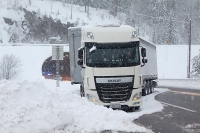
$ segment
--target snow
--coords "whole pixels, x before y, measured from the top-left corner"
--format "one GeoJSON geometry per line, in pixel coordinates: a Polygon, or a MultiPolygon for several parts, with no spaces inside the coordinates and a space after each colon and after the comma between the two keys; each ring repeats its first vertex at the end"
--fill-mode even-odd
{"type": "Polygon", "coordinates": [[[172,79],[174,80],[170,79],[162,79],[158,80],[158,85],[164,87],[172,87],[184,89],[191,89],[200,90],[200,79],[172,79]]]}
{"type": "MultiPolygon", "coordinates": [[[[112,110],[102,106],[95,105],[91,103],[85,98],[81,98],[79,94],[79,86],[77,85],[72,86],[69,82],[61,82],[59,89],[56,86],[55,81],[42,79],[37,81],[31,82],[27,80],[21,81],[13,81],[1,80],[0,83],[0,113],[0,119],[1,117],[0,126],[0,132],[18,132],[22,133],[31,132],[93,132],[99,132],[105,130],[121,131],[144,132],[148,131],[143,127],[139,126],[133,123],[133,120],[144,114],[147,114],[162,110],[163,109],[162,105],[158,102],[154,100],[155,93],[151,95],[144,97],[143,102],[144,102],[139,111],[131,113],[127,113],[123,111],[112,110]]],[[[167,91],[166,89],[157,89],[156,91],[162,92],[167,91]]]]}
{"type": "MultiPolygon", "coordinates": [[[[143,97],[143,103],[139,110],[132,113],[127,113],[123,111],[110,109],[90,103],[86,98],[81,98],[79,94],[79,85],[73,85],[69,82],[61,82],[60,87],[56,87],[56,80],[47,80],[42,77],[42,65],[44,61],[52,55],[52,47],[47,44],[49,46],[44,46],[44,44],[14,44],[17,45],[23,45],[21,46],[7,46],[10,36],[7,32],[10,27],[4,22],[3,17],[11,18],[15,21],[20,21],[24,19],[22,11],[16,11],[12,9],[13,3],[10,1],[1,1],[0,10],[0,39],[3,38],[3,43],[0,47],[0,58],[6,54],[12,54],[20,58],[22,65],[20,74],[10,80],[0,80],[0,132],[12,132],[16,133],[39,132],[67,132],[65,133],[78,132],[84,133],[93,132],[99,132],[107,130],[129,132],[151,132],[151,131],[141,126],[135,124],[134,120],[145,114],[150,114],[155,112],[162,111],[163,107],[161,103],[158,102],[154,99],[155,95],[168,91],[168,89],[156,88],[153,94],[143,97]]],[[[77,5],[72,5],[72,20],[71,17],[71,5],[67,3],[64,7],[61,3],[53,1],[51,11],[51,3],[47,0],[32,0],[31,6],[28,4],[28,0],[21,0],[20,5],[31,11],[39,12],[48,16],[52,16],[53,19],[60,19],[62,23],[75,22],[77,26],[88,25],[88,27],[98,25],[107,25],[111,24],[116,25],[121,25],[122,21],[109,15],[108,11],[98,9],[90,8],[90,14],[88,19],[87,17],[87,13],[84,12],[84,8],[77,5]]],[[[173,46],[169,45],[157,46],[158,72],[159,82],[157,83],[161,86],[168,86],[195,89],[199,89],[200,84],[199,80],[187,79],[188,46],[184,45],[173,46]],[[177,79],[175,80],[168,80],[170,79],[177,79]]],[[[198,53],[200,46],[192,46],[192,57],[199,54],[198,53]]],[[[68,46],[65,46],[63,51],[68,52],[69,50],[68,46]]],[[[12,31],[17,28],[11,26],[12,31]]]]}
{"type": "Polygon", "coordinates": [[[23,14],[24,16],[24,13],[20,11],[16,11],[12,9],[11,10],[11,5],[13,4],[7,4],[8,1],[0,1],[2,2],[0,6],[1,6],[0,11],[0,39],[4,40],[2,41],[8,43],[11,35],[14,31],[17,33],[21,32],[22,28],[21,30],[20,27],[16,27],[14,23],[12,26],[11,26],[5,23],[4,18],[12,18],[12,21],[18,22],[23,20],[24,19],[23,14]]]}
{"type": "MultiPolygon", "coordinates": [[[[1,57],[6,54],[12,54],[20,58],[20,59],[22,63],[21,70],[21,74],[17,77],[16,77],[12,80],[26,80],[30,81],[34,80],[39,80],[44,77],[42,77],[42,65],[46,59],[50,57],[52,54],[52,47],[50,46],[1,46],[0,49],[0,57],[1,57]],[[40,64],[41,65],[36,65],[36,64],[40,64]]],[[[69,52],[68,47],[64,47],[64,51],[69,52]]]]}
{"type": "MultiPolygon", "coordinates": [[[[144,132],[148,129],[137,125],[132,122],[140,116],[162,110],[163,106],[158,102],[154,100],[155,93],[151,95],[144,97],[142,106],[139,111],[132,113],[128,113],[121,111],[116,111],[100,106],[95,105],[89,102],[85,98],[81,98],[79,94],[79,86],[73,86],[68,82],[61,82],[60,87],[56,88],[56,81],[52,80],[46,80],[42,78],[42,73],[41,69],[44,61],[51,56],[52,46],[0,46],[0,56],[7,54],[13,54],[20,58],[23,64],[21,74],[10,81],[4,80],[0,80],[0,116],[1,120],[0,125],[0,132],[31,132],[92,132],[94,131],[99,132],[103,130],[128,131],[136,132],[134,131],[144,132]]],[[[168,90],[162,89],[157,89],[160,93],[168,90]]],[[[69,51],[67,46],[63,48],[65,52],[69,51]]]]}
{"type": "MultiPolygon", "coordinates": [[[[84,98],[81,98],[79,94],[79,85],[71,85],[70,82],[61,82],[60,87],[56,87],[56,80],[43,80],[41,68],[44,61],[51,56],[52,46],[22,46],[0,46],[0,57],[6,54],[12,54],[20,58],[23,64],[21,67],[21,73],[16,77],[11,80],[0,80],[0,119],[1,117],[0,126],[0,132],[18,132],[22,133],[29,132],[90,132],[99,132],[104,130],[123,131],[133,131],[146,132],[146,129],[133,123],[133,120],[144,114],[151,113],[162,110],[163,108],[161,104],[154,100],[155,93],[144,98],[140,111],[132,113],[128,113],[121,111],[114,111],[105,107],[95,105],[84,98]]],[[[70,51],[66,45],[64,48],[65,52],[70,51]]],[[[159,92],[168,91],[165,89],[158,89],[159,92]]]]}
{"type": "MultiPolygon", "coordinates": [[[[188,64],[188,48],[189,50],[188,45],[157,45],[157,56],[158,74],[158,78],[161,79],[185,79],[187,78],[188,64]]],[[[191,48],[191,60],[194,56],[199,55],[200,45],[192,45],[191,48]]],[[[191,71],[192,69],[192,62],[191,64],[191,71]]],[[[147,58],[148,60],[148,57],[147,58]]]]}
{"type": "Polygon", "coordinates": [[[194,133],[194,132],[198,132],[198,130],[200,126],[200,124],[198,123],[192,123],[194,124],[189,124],[184,127],[183,126],[184,131],[194,133]]]}
{"type": "MultiPolygon", "coordinates": [[[[17,77],[16,77],[19,81],[19,79],[24,80],[36,80],[42,78],[42,74],[41,68],[42,70],[42,65],[34,65],[37,64],[43,64],[44,61],[52,55],[52,47],[50,46],[45,46],[42,44],[18,44],[23,46],[0,46],[0,57],[1,57],[6,54],[13,54],[20,58],[22,62],[22,73],[17,77]],[[40,57],[36,60],[32,60],[37,57],[35,56],[40,57]],[[34,45],[32,46],[26,46],[28,45],[34,45]],[[27,71],[27,70],[31,68],[31,70],[27,71]],[[40,45],[42,46],[37,46],[40,45]]],[[[171,45],[163,45],[161,46],[157,46],[157,58],[158,74],[158,78],[161,79],[187,79],[187,50],[187,46],[185,45],[175,45],[177,46],[171,45]],[[177,50],[178,52],[180,54],[177,54],[177,50]]],[[[191,59],[195,56],[198,55],[200,47],[199,45],[192,46],[192,50],[191,59]]],[[[68,46],[64,46],[64,51],[66,52],[70,51],[68,46]]],[[[53,45],[55,44],[50,44],[53,45]]]]}
{"type": "Polygon", "coordinates": [[[51,1],[47,0],[31,0],[31,6],[28,1],[29,0],[22,0],[18,1],[12,0],[4,0],[6,1],[1,0],[0,3],[0,39],[2,38],[4,43],[8,43],[10,39],[11,34],[14,33],[21,34],[21,36],[19,36],[19,40],[22,40],[24,37],[23,32],[21,26],[16,27],[16,25],[15,24],[11,26],[5,23],[3,19],[3,17],[7,18],[11,18],[12,20],[17,22],[21,25],[21,21],[25,20],[24,17],[24,12],[22,9],[24,8],[29,11],[32,12],[34,11],[39,16],[45,15],[50,16],[55,20],[60,20],[63,24],[67,24],[68,22],[73,23],[78,27],[86,25],[92,26],[103,25],[121,25],[125,19],[125,15],[123,14],[119,14],[117,18],[109,14],[109,11],[100,9],[93,8],[89,8],[89,16],[87,16],[87,12],[85,12],[85,6],[67,4],[66,3],[64,7],[62,3],[63,2],[53,1],[51,6],[51,1]],[[72,9],[72,19],[71,16],[71,7],[72,9]],[[9,35],[8,33],[9,30],[9,35]]]}
{"type": "MultiPolygon", "coordinates": [[[[100,9],[92,8],[89,9],[89,19],[85,19],[87,18],[87,14],[85,11],[85,6],[74,5],[68,4],[66,3],[64,7],[62,3],[63,2],[52,1],[52,5],[51,7],[51,2],[48,0],[42,0],[44,1],[38,0],[33,0],[30,6],[27,2],[21,2],[18,4],[30,11],[35,11],[36,13],[45,14],[48,16],[52,16],[53,19],[60,19],[62,23],[64,23],[66,24],[67,22],[76,23],[74,22],[78,23],[77,26],[80,26],[85,23],[87,25],[93,25],[112,24],[120,25],[120,20],[119,20],[108,13],[108,11],[100,9]],[[71,17],[71,7],[72,9],[72,20],[71,17]],[[103,22],[102,20],[103,18],[103,22]]],[[[15,13],[10,13],[6,10],[4,14],[6,14],[4,16],[15,18],[16,18],[18,21],[20,16],[15,13]]],[[[3,4],[6,8],[6,3],[8,2],[3,3],[3,4]]]]}
{"type": "MultiPolygon", "coordinates": [[[[106,130],[130,132],[151,132],[148,129],[134,124],[134,120],[145,114],[150,114],[162,110],[163,106],[154,99],[155,95],[166,91],[168,89],[156,88],[156,93],[143,97],[143,103],[139,111],[131,113],[127,113],[123,111],[114,110],[101,106],[95,105],[91,103],[85,98],[81,98],[79,94],[79,85],[71,85],[70,82],[61,82],[60,87],[56,87],[56,80],[43,80],[41,68],[44,61],[52,55],[52,46],[0,46],[0,57],[6,54],[13,54],[20,58],[23,64],[21,67],[22,71],[19,75],[11,80],[0,80],[0,119],[1,117],[0,126],[0,132],[18,132],[22,133],[29,132],[99,132],[106,130]]],[[[196,85],[198,88],[200,81],[188,80],[186,79],[181,81],[180,80],[174,81],[168,80],[159,82],[159,85],[169,85],[186,86],[190,87],[196,85]]],[[[68,46],[64,46],[64,52],[69,52],[68,46]]],[[[176,77],[176,73],[171,73],[172,77],[176,77]]],[[[166,51],[168,46],[162,46],[166,51]]],[[[163,68],[163,64],[158,63],[158,68],[160,64],[163,68]]],[[[174,56],[165,56],[172,58],[174,56]]],[[[169,58],[165,60],[173,60],[169,58]]],[[[181,49],[178,50],[181,54],[181,49]]],[[[167,70],[166,66],[164,70],[167,70]]]]}
{"type": "Polygon", "coordinates": [[[92,52],[97,49],[96,46],[92,45],[94,46],[88,51],[91,52],[92,52]]]}
{"type": "MultiPolygon", "coordinates": [[[[8,81],[6,80],[0,80],[0,119],[1,117],[0,126],[0,132],[18,132],[22,133],[31,132],[82,132],[80,133],[89,132],[100,132],[106,130],[130,132],[151,132],[151,131],[134,123],[134,120],[145,114],[150,114],[155,112],[162,111],[163,107],[160,103],[154,100],[154,96],[160,93],[167,91],[167,89],[156,88],[156,93],[143,97],[143,103],[139,111],[128,113],[121,111],[112,110],[102,106],[95,105],[84,98],[81,98],[79,94],[79,86],[77,85],[72,86],[69,82],[61,82],[60,87],[56,87],[56,80],[45,80],[42,76],[42,65],[45,60],[51,56],[52,52],[52,46],[35,46],[37,45],[27,46],[29,44],[25,44],[22,46],[0,46],[0,57],[6,54],[12,54],[18,56],[22,62],[21,72],[18,76],[8,81]]],[[[199,80],[186,79],[187,56],[180,56],[187,53],[187,47],[182,45],[178,46],[170,46],[166,45],[164,46],[157,46],[158,68],[158,75],[163,75],[160,77],[167,77],[170,79],[178,79],[176,80],[159,80],[158,84],[161,86],[166,86],[199,89],[200,84],[199,80]],[[178,80],[179,76],[183,79],[178,80]],[[169,69],[173,67],[173,71],[169,69]],[[180,53],[178,55],[176,51],[180,53]]],[[[192,57],[198,54],[198,46],[192,46],[192,57]]],[[[68,46],[64,46],[64,52],[69,52],[68,46]]]]}

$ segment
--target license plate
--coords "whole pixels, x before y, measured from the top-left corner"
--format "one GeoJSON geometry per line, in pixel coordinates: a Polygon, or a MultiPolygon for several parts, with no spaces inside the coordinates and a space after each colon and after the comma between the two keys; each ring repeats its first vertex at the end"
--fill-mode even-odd
{"type": "Polygon", "coordinates": [[[110,108],[119,109],[121,109],[121,104],[119,103],[112,103],[111,101],[110,106],[110,108]]]}

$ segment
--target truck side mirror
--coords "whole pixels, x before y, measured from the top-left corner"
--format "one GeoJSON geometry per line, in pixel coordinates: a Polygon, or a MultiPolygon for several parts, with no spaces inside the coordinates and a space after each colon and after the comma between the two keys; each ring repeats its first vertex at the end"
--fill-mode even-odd
{"type": "Polygon", "coordinates": [[[148,60],[143,58],[142,60],[142,64],[143,62],[144,64],[148,62],[148,60]]]}
{"type": "Polygon", "coordinates": [[[141,50],[142,57],[146,57],[146,50],[147,49],[143,48],[141,50]]]}
{"type": "Polygon", "coordinates": [[[78,52],[78,57],[79,59],[83,59],[83,49],[79,49],[78,52]]]}
{"type": "Polygon", "coordinates": [[[81,59],[77,61],[78,65],[82,66],[83,64],[83,59],[82,61],[81,59]]]}

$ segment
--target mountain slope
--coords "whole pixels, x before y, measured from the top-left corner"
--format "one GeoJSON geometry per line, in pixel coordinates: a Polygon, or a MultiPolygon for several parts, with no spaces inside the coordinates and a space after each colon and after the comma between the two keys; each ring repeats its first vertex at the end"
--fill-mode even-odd
{"type": "MultiPolygon", "coordinates": [[[[85,7],[76,5],[64,4],[60,2],[54,1],[53,2],[45,0],[41,1],[42,0],[32,0],[29,4],[28,0],[15,1],[17,0],[10,0],[6,1],[2,1],[0,4],[0,34],[0,39],[5,43],[20,43],[18,42],[27,43],[49,43],[49,37],[61,36],[62,43],[67,43],[66,40],[67,28],[71,26],[95,25],[117,24],[118,25],[122,24],[123,22],[109,14],[109,11],[93,8],[89,8],[89,15],[85,11],[85,7]]],[[[119,17],[123,19],[123,14],[119,17]]]]}

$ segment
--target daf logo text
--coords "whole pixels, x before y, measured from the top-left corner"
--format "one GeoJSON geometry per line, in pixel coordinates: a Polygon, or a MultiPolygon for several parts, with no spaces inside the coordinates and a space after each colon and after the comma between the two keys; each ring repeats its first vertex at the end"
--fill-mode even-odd
{"type": "Polygon", "coordinates": [[[121,82],[121,79],[109,79],[108,82],[111,83],[117,82],[121,82]]]}

